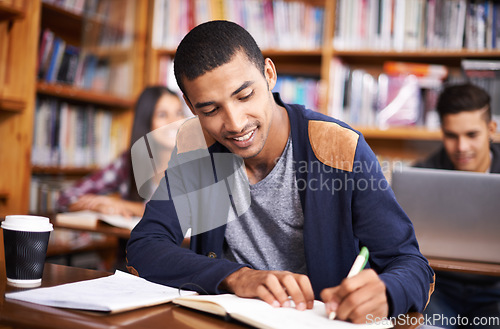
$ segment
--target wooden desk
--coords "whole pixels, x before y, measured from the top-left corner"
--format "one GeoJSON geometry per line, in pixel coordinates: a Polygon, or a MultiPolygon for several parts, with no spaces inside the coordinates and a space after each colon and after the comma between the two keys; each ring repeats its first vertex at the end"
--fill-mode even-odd
{"type": "MultiPolygon", "coordinates": [[[[226,322],[221,318],[179,307],[170,303],[117,314],[106,314],[91,312],[86,312],[45,306],[18,301],[4,300],[5,292],[14,291],[18,289],[6,285],[4,264],[0,263],[0,288],[2,295],[0,302],[0,324],[17,328],[78,329],[83,328],[147,328],[151,329],[160,328],[236,328],[251,328],[236,322],[226,322]]],[[[91,279],[109,275],[110,273],[50,264],[46,264],[42,281],[42,286],[50,286],[82,280],[91,279]]],[[[414,326],[397,326],[398,329],[409,329],[418,327],[414,326]]],[[[420,314],[411,314],[415,319],[421,316],[420,314]]]]}
{"type": "Polygon", "coordinates": [[[473,261],[465,261],[457,260],[443,259],[431,257],[426,257],[429,261],[430,266],[435,270],[442,271],[448,271],[461,272],[473,274],[487,275],[492,276],[500,276],[500,264],[490,263],[477,262],[473,261]]]}

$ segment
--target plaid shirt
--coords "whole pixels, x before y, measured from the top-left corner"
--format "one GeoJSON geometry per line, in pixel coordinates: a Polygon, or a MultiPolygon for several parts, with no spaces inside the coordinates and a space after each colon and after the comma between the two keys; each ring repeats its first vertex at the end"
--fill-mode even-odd
{"type": "Polygon", "coordinates": [[[116,159],[104,168],[93,173],[83,178],[68,188],[64,189],[59,196],[57,203],[57,207],[58,211],[67,211],[70,205],[78,200],[78,198],[85,194],[106,194],[118,192],[123,199],[127,199],[129,194],[130,184],[131,179],[130,174],[130,155],[129,151],[124,152],[116,159]]]}

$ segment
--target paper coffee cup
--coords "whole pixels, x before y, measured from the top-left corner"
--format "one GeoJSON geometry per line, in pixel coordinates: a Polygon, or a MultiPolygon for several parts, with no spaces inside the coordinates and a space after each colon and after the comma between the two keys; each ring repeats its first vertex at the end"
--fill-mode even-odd
{"type": "Polygon", "coordinates": [[[3,229],[4,239],[5,260],[7,279],[8,284],[18,287],[34,287],[39,286],[41,282],[48,244],[50,232],[53,230],[53,226],[47,217],[22,215],[10,215],[5,218],[1,225],[3,229]]]}

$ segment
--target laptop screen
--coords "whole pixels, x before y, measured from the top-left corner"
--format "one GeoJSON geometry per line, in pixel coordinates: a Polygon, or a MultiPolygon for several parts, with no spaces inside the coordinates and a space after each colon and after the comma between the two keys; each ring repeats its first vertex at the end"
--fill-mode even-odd
{"type": "Polygon", "coordinates": [[[415,168],[404,168],[393,172],[392,181],[392,187],[399,203],[413,223],[421,251],[425,256],[449,259],[466,260],[500,263],[500,207],[500,174],[487,174],[458,171],[415,168]]]}

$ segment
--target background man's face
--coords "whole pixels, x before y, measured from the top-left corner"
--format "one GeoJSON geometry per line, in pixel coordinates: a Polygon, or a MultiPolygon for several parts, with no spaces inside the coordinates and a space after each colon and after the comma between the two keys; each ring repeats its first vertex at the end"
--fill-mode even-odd
{"type": "Polygon", "coordinates": [[[274,102],[266,80],[254,64],[250,62],[244,53],[238,52],[231,61],[193,80],[184,79],[186,95],[189,99],[188,104],[193,114],[197,115],[204,130],[212,137],[231,151],[245,159],[255,157],[261,152],[265,145],[271,124],[274,102]]]}
{"type": "Polygon", "coordinates": [[[484,117],[484,109],[479,109],[475,111],[466,111],[455,114],[448,114],[443,117],[441,125],[443,133],[443,140],[444,146],[449,157],[457,170],[484,172],[489,169],[490,163],[490,152],[489,141],[496,128],[496,124],[492,121],[488,124],[484,117]]]}

